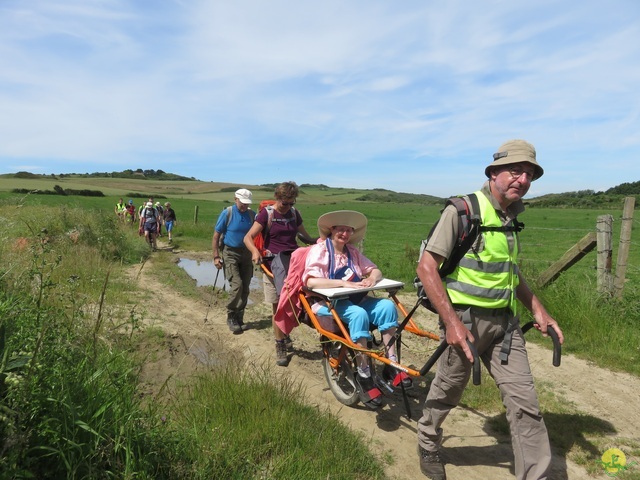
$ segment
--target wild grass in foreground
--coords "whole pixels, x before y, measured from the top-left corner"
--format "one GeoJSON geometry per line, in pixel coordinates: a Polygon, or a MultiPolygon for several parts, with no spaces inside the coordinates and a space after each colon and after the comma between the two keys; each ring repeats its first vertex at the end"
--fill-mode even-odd
{"type": "Polygon", "coordinates": [[[286,376],[275,377],[274,372],[233,364],[199,377],[180,393],[171,406],[172,414],[168,416],[167,427],[181,432],[182,442],[179,446],[182,457],[193,470],[182,472],[189,478],[259,479],[383,479],[384,472],[380,464],[364,446],[367,440],[347,429],[337,418],[304,403],[302,388],[286,376]]]}

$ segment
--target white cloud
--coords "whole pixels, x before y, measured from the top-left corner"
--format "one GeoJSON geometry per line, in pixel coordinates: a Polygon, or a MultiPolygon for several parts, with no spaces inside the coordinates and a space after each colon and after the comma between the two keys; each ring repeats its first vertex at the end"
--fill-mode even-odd
{"type": "Polygon", "coordinates": [[[270,2],[166,2],[147,6],[126,0],[56,0],[25,2],[8,0],[0,8],[0,170],[15,171],[11,165],[29,164],[34,171],[107,171],[154,162],[155,167],[198,178],[258,183],[279,181],[284,172],[297,172],[299,183],[322,183],[315,178],[334,178],[343,186],[361,184],[394,190],[447,195],[459,181],[463,190],[473,190],[481,183],[485,160],[506,138],[525,138],[535,143],[548,175],[534,185],[541,193],[568,190],[565,172],[583,171],[572,179],[570,189],[598,188],[632,180],[639,151],[640,5],[632,0],[614,0],[603,9],[600,1],[499,2],[405,2],[398,4],[379,1],[304,3],[281,0],[270,2]],[[603,156],[627,164],[624,175],[612,169],[600,170],[603,156]],[[341,167],[338,177],[328,177],[323,168],[341,167]]]}

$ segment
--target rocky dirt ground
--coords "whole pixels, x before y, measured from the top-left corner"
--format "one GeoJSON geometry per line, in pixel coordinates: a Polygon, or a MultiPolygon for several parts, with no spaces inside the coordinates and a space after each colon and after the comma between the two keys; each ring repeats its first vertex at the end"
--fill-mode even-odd
{"type": "MultiPolygon", "coordinates": [[[[144,323],[164,328],[170,340],[162,352],[157,352],[147,366],[145,376],[150,392],[168,378],[182,378],[209,367],[209,359],[219,356],[221,345],[243,356],[250,362],[275,362],[270,317],[270,305],[263,304],[261,291],[252,292],[251,303],[244,320],[251,328],[240,335],[234,335],[227,329],[223,295],[212,295],[197,301],[179,295],[149,272],[153,263],[152,257],[144,267],[131,272],[141,289],[150,291],[142,307],[147,311],[144,323]]],[[[372,411],[359,404],[354,408],[343,406],[332,395],[323,376],[318,336],[314,330],[304,325],[293,331],[294,349],[289,366],[285,368],[273,367],[275,372],[289,376],[304,385],[308,402],[330,410],[351,428],[362,433],[373,450],[385,458],[393,457],[387,469],[388,478],[397,480],[422,478],[416,452],[416,426],[427,391],[427,379],[421,378],[409,392],[411,419],[407,415],[400,393],[385,397],[385,405],[380,411],[372,411]]],[[[593,419],[594,423],[611,429],[612,443],[617,438],[639,438],[640,424],[639,405],[640,379],[623,373],[616,373],[599,368],[589,362],[565,355],[559,368],[552,367],[550,350],[529,343],[530,360],[536,379],[545,381],[545,386],[574,404],[579,411],[593,419]]],[[[461,406],[453,411],[444,426],[448,479],[453,480],[513,479],[513,457],[508,435],[495,432],[488,425],[486,414],[461,406]]],[[[434,345],[433,341],[418,339],[414,335],[404,334],[403,362],[421,368],[434,345]]],[[[552,480],[590,478],[585,469],[564,458],[565,450],[554,447],[552,480]]],[[[173,251],[160,242],[161,250],[180,258],[209,259],[210,253],[173,251]]],[[[436,321],[421,307],[414,318],[423,327],[432,329],[436,321]]],[[[597,449],[584,437],[593,432],[576,432],[575,437],[585,451],[597,449]]],[[[415,295],[400,295],[401,302],[410,308],[415,301],[415,295]]],[[[608,478],[602,473],[595,478],[608,478]]],[[[554,418],[547,418],[550,425],[554,418]]]]}

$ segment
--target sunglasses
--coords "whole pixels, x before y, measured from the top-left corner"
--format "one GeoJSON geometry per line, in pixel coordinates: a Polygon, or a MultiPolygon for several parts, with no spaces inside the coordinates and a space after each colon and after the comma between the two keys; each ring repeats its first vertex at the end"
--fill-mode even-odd
{"type": "Polygon", "coordinates": [[[295,201],[291,202],[286,202],[282,201],[281,204],[283,206],[287,206],[289,207],[295,205],[296,202],[295,201]]]}

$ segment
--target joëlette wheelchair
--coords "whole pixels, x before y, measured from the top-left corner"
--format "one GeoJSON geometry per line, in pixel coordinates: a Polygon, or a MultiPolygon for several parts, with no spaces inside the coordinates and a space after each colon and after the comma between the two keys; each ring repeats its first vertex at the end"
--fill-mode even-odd
{"type": "MultiPolygon", "coordinates": [[[[449,345],[436,334],[422,329],[414,322],[412,316],[419,307],[427,304],[425,296],[418,296],[418,300],[411,310],[407,310],[397,297],[397,292],[405,286],[402,282],[385,279],[373,287],[364,289],[347,289],[343,288],[321,289],[313,289],[303,288],[299,295],[304,311],[301,321],[307,323],[318,331],[323,351],[323,370],[328,386],[338,401],[347,406],[355,406],[361,398],[358,384],[355,380],[356,370],[356,354],[360,353],[369,357],[370,372],[377,372],[375,368],[376,364],[389,365],[411,377],[425,376],[449,345]],[[386,292],[403,316],[395,333],[388,345],[378,341],[379,348],[364,350],[351,340],[347,327],[334,308],[336,302],[354,293],[376,290],[386,292]],[[402,333],[406,332],[440,343],[419,371],[401,362],[402,333]],[[318,316],[313,312],[311,304],[316,301],[324,302],[331,312],[332,317],[318,316]],[[385,351],[395,341],[398,362],[393,362],[386,357],[385,351]]],[[[401,389],[407,416],[411,420],[411,412],[406,391],[400,375],[390,378],[374,373],[374,382],[380,391],[384,393],[393,393],[397,388],[401,389]]],[[[481,381],[481,363],[474,345],[469,341],[468,345],[474,358],[472,369],[473,385],[479,385],[481,381]]],[[[556,367],[560,365],[561,347],[556,331],[551,327],[548,331],[554,346],[553,363],[556,367]]],[[[533,327],[534,322],[529,322],[522,327],[523,334],[533,327]]]]}
{"type": "MultiPolygon", "coordinates": [[[[411,412],[403,378],[425,376],[428,369],[417,370],[413,367],[402,363],[402,335],[405,331],[417,336],[438,342],[440,339],[439,335],[421,328],[415,323],[412,317],[419,305],[418,304],[409,312],[397,297],[397,292],[405,286],[402,282],[384,279],[373,287],[360,289],[338,288],[313,289],[303,288],[298,294],[303,310],[300,321],[309,325],[319,333],[323,354],[322,365],[325,378],[332,393],[341,404],[354,407],[362,398],[362,392],[356,379],[357,371],[357,355],[361,354],[367,357],[375,386],[382,395],[390,394],[400,389],[407,415],[411,419],[411,412]],[[373,339],[366,350],[351,340],[347,325],[340,317],[335,308],[336,303],[352,294],[373,291],[383,292],[393,301],[402,317],[398,327],[387,346],[382,340],[376,341],[373,332],[373,339]],[[312,303],[323,302],[331,312],[331,316],[320,316],[315,314],[312,308],[312,303]],[[395,343],[397,363],[386,357],[387,349],[395,343]],[[380,364],[392,367],[381,370],[375,368],[380,364]],[[385,375],[389,371],[395,374],[385,375]]],[[[368,408],[376,408],[369,402],[363,402],[368,408]]],[[[433,354],[430,360],[432,366],[441,352],[434,359],[433,354]]]]}
{"type": "MultiPolygon", "coordinates": [[[[356,406],[362,399],[362,392],[356,379],[357,371],[357,355],[362,354],[367,356],[374,383],[382,394],[391,394],[400,389],[408,418],[411,419],[411,408],[402,378],[426,376],[449,345],[437,334],[420,328],[412,318],[418,308],[423,307],[433,311],[429,306],[429,302],[420,289],[417,301],[410,311],[397,299],[397,293],[404,287],[404,283],[385,278],[373,287],[353,289],[347,288],[321,288],[311,289],[304,287],[295,292],[302,308],[296,320],[315,329],[319,334],[323,354],[322,363],[324,375],[331,392],[340,403],[349,406],[356,406]],[[381,341],[372,341],[366,350],[351,340],[346,323],[342,321],[335,308],[336,303],[352,294],[371,291],[384,292],[393,301],[401,315],[398,328],[387,346],[381,341]],[[402,335],[405,331],[417,336],[440,343],[420,370],[402,363],[402,335]],[[331,316],[319,316],[314,313],[312,305],[317,302],[323,302],[331,312],[331,316]],[[389,378],[382,375],[376,368],[379,364],[392,366],[399,374],[389,378]],[[397,363],[386,357],[386,351],[394,342],[396,346],[397,363]]],[[[468,345],[474,357],[472,376],[474,385],[480,385],[480,361],[474,345],[469,341],[468,345]]],[[[554,343],[553,366],[560,366],[561,347],[555,330],[550,329],[549,334],[554,343]]],[[[532,321],[522,327],[523,334],[533,326],[532,321]]],[[[272,276],[270,270],[262,263],[262,269],[267,275],[272,276]]],[[[374,408],[366,402],[367,407],[374,408]]]]}

